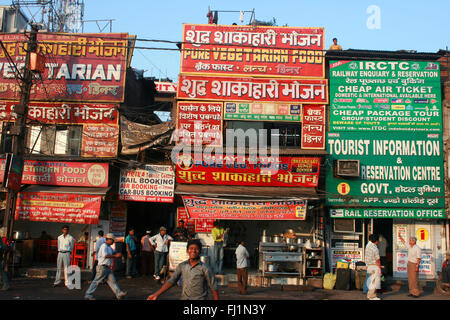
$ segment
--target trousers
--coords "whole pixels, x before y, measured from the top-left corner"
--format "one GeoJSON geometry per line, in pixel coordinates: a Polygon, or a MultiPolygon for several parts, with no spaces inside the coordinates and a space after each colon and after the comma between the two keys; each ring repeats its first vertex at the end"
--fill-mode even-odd
{"type": "Polygon", "coordinates": [[[106,279],[107,284],[116,296],[116,298],[120,292],[121,294],[121,291],[118,285],[113,272],[110,267],[103,265],[98,265],[97,268],[95,277],[85,294],[85,298],[89,298],[93,297],[93,294],[101,282],[106,279]]]}
{"type": "Polygon", "coordinates": [[[215,242],[214,245],[213,254],[214,252],[214,269],[215,273],[222,273],[224,252],[223,246],[223,242],[215,242]]]}
{"type": "Polygon", "coordinates": [[[155,260],[155,276],[160,276],[160,274],[161,270],[166,263],[167,252],[162,252],[156,251],[154,252],[155,260]]]}
{"type": "Polygon", "coordinates": [[[133,276],[137,274],[136,264],[137,256],[137,252],[135,251],[131,251],[131,257],[130,259],[127,255],[126,270],[126,275],[129,276],[133,276]]]}
{"type": "Polygon", "coordinates": [[[154,255],[152,251],[141,251],[141,274],[148,275],[150,275],[154,273],[154,259],[153,255],[154,255]]]}
{"type": "MultiPolygon", "coordinates": [[[[2,289],[5,290],[9,289],[10,285],[8,277],[5,271],[4,270],[3,260],[1,254],[0,257],[0,282],[4,283],[3,284],[2,289]]],[[[2,241],[1,238],[0,241],[2,241]]]]}
{"type": "Polygon", "coordinates": [[[57,258],[57,269],[56,276],[54,284],[57,285],[62,282],[61,281],[61,273],[63,270],[64,274],[65,284],[67,287],[68,283],[67,272],[67,268],[70,266],[71,260],[70,252],[59,252],[57,258]]]}
{"type": "Polygon", "coordinates": [[[420,294],[418,280],[418,271],[416,271],[416,269],[417,263],[409,262],[408,260],[407,269],[408,277],[409,293],[415,296],[419,296],[420,294]]]}
{"type": "Polygon", "coordinates": [[[248,276],[248,272],[247,268],[237,268],[237,275],[238,287],[240,294],[247,294],[247,288],[248,276]]]}
{"type": "Polygon", "coordinates": [[[367,268],[367,275],[369,275],[367,282],[368,289],[367,298],[371,299],[376,297],[376,290],[381,288],[381,278],[380,271],[378,266],[374,266],[370,265],[367,268]]]}

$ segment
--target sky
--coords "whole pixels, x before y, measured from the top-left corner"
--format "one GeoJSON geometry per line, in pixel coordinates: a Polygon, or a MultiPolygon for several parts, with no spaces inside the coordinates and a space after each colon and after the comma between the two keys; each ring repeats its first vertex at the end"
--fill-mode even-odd
{"type": "MultiPolygon", "coordinates": [[[[227,11],[255,11],[256,20],[271,21],[274,17],[278,26],[287,25],[293,27],[325,27],[325,46],[326,50],[332,43],[332,38],[336,37],[343,49],[394,50],[416,50],[420,52],[435,52],[450,46],[450,1],[444,0],[309,0],[221,0],[214,1],[198,0],[172,0],[168,1],[136,0],[121,1],[117,0],[85,0],[85,20],[106,19],[113,19],[112,32],[126,32],[142,39],[181,41],[183,23],[206,24],[208,7],[212,10],[227,11]]],[[[135,49],[131,64],[133,68],[145,70],[146,77],[169,78],[177,82],[180,65],[180,52],[144,49],[135,49]]],[[[230,25],[235,22],[239,25],[248,24],[251,13],[244,13],[244,23],[239,22],[239,13],[219,13],[218,24],[230,25]]],[[[157,42],[137,42],[136,46],[150,48],[176,48],[175,44],[165,44],[157,42]]],[[[85,23],[84,32],[99,32],[96,23],[85,23]]],[[[0,1],[0,4],[10,4],[10,1],[0,1]]]]}

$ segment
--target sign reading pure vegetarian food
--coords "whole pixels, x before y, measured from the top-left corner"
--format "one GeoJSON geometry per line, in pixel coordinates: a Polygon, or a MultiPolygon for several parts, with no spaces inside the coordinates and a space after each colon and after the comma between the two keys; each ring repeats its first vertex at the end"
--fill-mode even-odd
{"type": "Polygon", "coordinates": [[[424,131],[440,131],[442,127],[441,93],[439,64],[435,62],[415,61],[347,61],[330,61],[330,131],[389,131],[393,130],[424,131]]]}

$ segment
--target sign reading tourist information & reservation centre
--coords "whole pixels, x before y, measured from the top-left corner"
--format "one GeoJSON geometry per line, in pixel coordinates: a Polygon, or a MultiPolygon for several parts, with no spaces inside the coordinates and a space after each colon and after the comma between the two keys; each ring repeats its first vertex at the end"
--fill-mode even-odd
{"type": "Polygon", "coordinates": [[[347,61],[330,61],[330,131],[433,131],[437,132],[442,130],[442,114],[440,76],[439,64],[435,62],[417,61],[347,61]]]}
{"type": "MultiPolygon", "coordinates": [[[[442,138],[439,133],[416,132],[411,131],[406,132],[368,132],[363,135],[359,132],[328,132],[327,147],[330,163],[336,163],[336,160],[360,160],[360,176],[356,178],[347,178],[335,176],[332,169],[327,171],[327,205],[336,207],[340,205],[344,206],[351,205],[388,208],[422,208],[433,209],[444,208],[444,179],[442,138]]],[[[412,214],[420,218],[432,218],[436,216],[423,215],[422,210],[417,210],[412,214]]],[[[359,212],[364,215],[365,211],[360,209],[359,212]]],[[[400,218],[403,216],[392,216],[392,218],[400,218]]],[[[371,212],[370,215],[379,214],[371,212]]]]}

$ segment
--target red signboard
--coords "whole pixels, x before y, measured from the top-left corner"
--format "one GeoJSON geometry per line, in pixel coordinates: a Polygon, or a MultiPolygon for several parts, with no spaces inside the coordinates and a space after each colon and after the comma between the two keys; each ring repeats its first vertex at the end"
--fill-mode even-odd
{"type": "MultiPolygon", "coordinates": [[[[22,184],[35,184],[44,185],[67,186],[100,187],[108,187],[108,179],[109,163],[65,162],[25,160],[24,162],[22,178],[22,184]]],[[[1,158],[0,163],[0,182],[2,182],[5,168],[6,160],[1,158]]]]}
{"type": "Polygon", "coordinates": [[[188,196],[183,196],[183,201],[186,209],[191,219],[218,219],[222,220],[226,219],[239,220],[306,220],[307,201],[301,200],[297,200],[281,201],[277,200],[267,201],[239,201],[223,199],[213,199],[188,196]]]}
{"type": "Polygon", "coordinates": [[[197,145],[208,144],[211,146],[222,146],[222,116],[223,104],[215,102],[178,102],[177,115],[177,139],[179,144],[190,145],[197,145]]]}
{"type": "Polygon", "coordinates": [[[325,124],[326,116],[325,112],[326,108],[325,106],[303,105],[302,122],[302,149],[318,149],[325,150],[325,124]]]}
{"type": "Polygon", "coordinates": [[[177,209],[177,227],[180,220],[182,220],[184,221],[184,225],[187,230],[188,230],[190,234],[194,234],[195,232],[195,220],[189,218],[185,208],[179,207],[177,209]]]}
{"type": "Polygon", "coordinates": [[[76,194],[69,194],[47,193],[41,192],[37,193],[33,192],[24,192],[18,194],[15,216],[15,220],[25,220],[47,222],[74,223],[83,224],[98,224],[100,212],[101,200],[101,196],[84,195],[76,194]]]}
{"type": "Polygon", "coordinates": [[[249,157],[237,156],[221,156],[217,155],[211,156],[182,154],[177,159],[177,167],[176,174],[178,183],[195,184],[228,185],[271,186],[296,187],[300,186],[311,187],[317,187],[319,179],[320,163],[320,157],[260,157],[255,161],[250,161],[249,157]]]}
{"type": "MultiPolygon", "coordinates": [[[[69,103],[57,103],[35,102],[31,102],[28,107],[28,119],[38,121],[39,123],[56,124],[82,124],[91,123],[114,124],[118,124],[118,110],[117,105],[107,104],[91,104],[69,103]]],[[[14,108],[19,102],[1,101],[0,104],[0,121],[15,121],[17,115],[14,111],[14,108]]]]}
{"type": "Polygon", "coordinates": [[[306,103],[311,104],[328,104],[328,99],[327,80],[305,79],[300,80],[275,78],[271,79],[261,78],[239,78],[212,76],[180,75],[177,95],[179,99],[205,100],[222,101],[252,101],[306,103]]]}
{"type": "Polygon", "coordinates": [[[201,73],[229,75],[249,75],[287,77],[311,77],[324,78],[324,28],[310,28],[263,26],[247,26],[201,25],[184,24],[183,33],[183,43],[181,59],[181,73],[201,73]]]}
{"type": "Polygon", "coordinates": [[[84,157],[115,157],[117,154],[119,134],[119,125],[107,125],[101,124],[97,125],[93,124],[87,124],[83,126],[83,132],[81,154],[84,157]]]}
{"type": "MultiPolygon", "coordinates": [[[[30,100],[48,101],[50,99],[70,101],[122,102],[124,97],[124,87],[126,70],[128,37],[127,33],[107,34],[62,34],[38,33],[37,38],[38,47],[37,51],[46,58],[45,71],[41,75],[43,81],[34,81],[31,91],[30,100]]],[[[15,69],[8,59],[3,49],[0,47],[0,99],[15,100],[20,99],[20,87],[17,82],[15,69]]],[[[19,70],[23,70],[28,40],[24,34],[2,34],[0,38],[19,70]]]]}
{"type": "Polygon", "coordinates": [[[177,92],[177,85],[176,83],[166,82],[155,82],[156,89],[158,92],[175,93],[177,92]]]}

